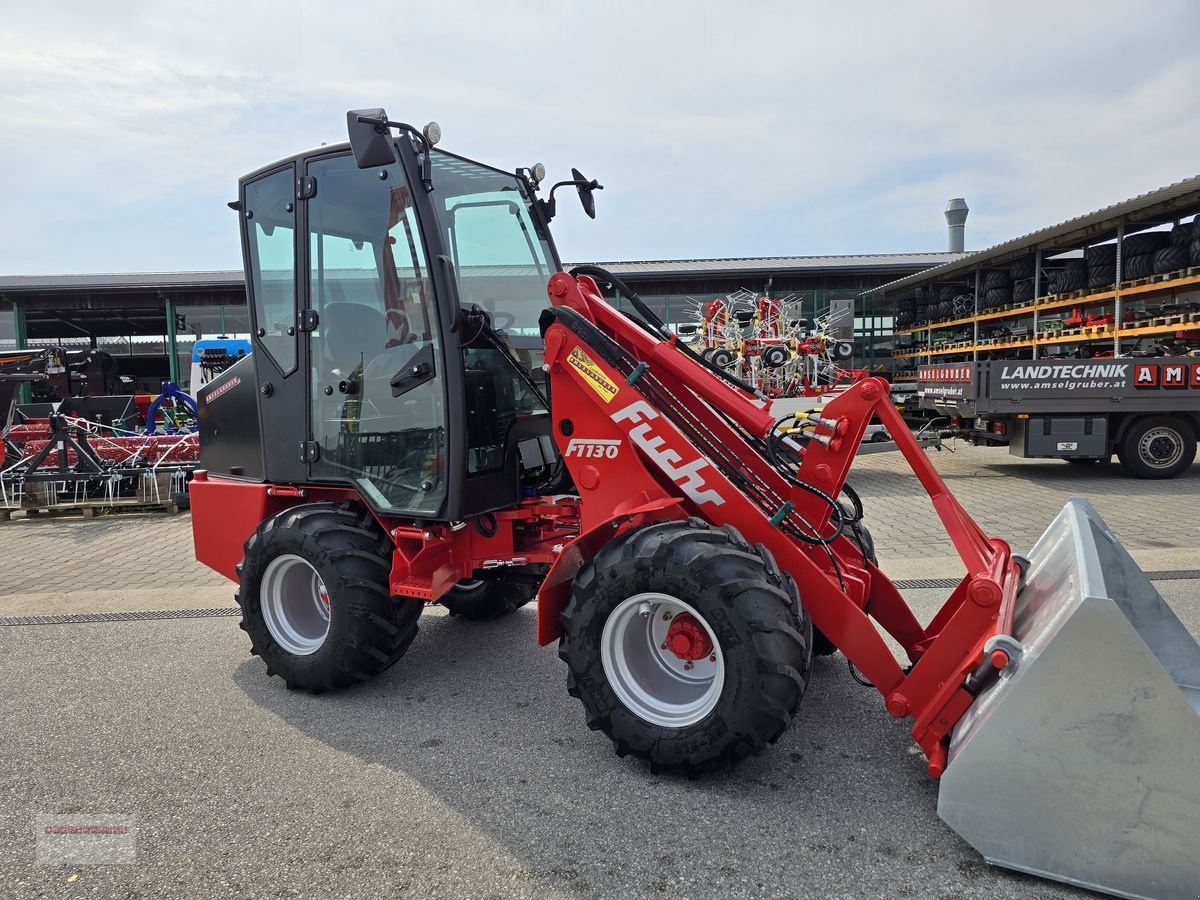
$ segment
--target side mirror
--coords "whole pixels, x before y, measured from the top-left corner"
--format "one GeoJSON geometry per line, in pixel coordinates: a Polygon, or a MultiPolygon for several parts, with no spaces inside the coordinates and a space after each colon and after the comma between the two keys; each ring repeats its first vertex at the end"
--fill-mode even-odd
{"type": "Polygon", "coordinates": [[[387,128],[387,116],[385,110],[381,108],[353,110],[347,112],[347,128],[352,150],[357,166],[361,169],[385,167],[395,162],[395,154],[390,133],[387,128]]]}
{"type": "Polygon", "coordinates": [[[603,187],[594,180],[587,180],[577,168],[572,168],[572,177],[577,187],[582,207],[589,218],[595,219],[596,215],[594,191],[603,187]]]}

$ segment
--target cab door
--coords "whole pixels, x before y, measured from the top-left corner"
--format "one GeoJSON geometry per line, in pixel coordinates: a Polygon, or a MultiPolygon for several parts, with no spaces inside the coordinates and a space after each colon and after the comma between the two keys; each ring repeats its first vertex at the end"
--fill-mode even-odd
{"type": "Polygon", "coordinates": [[[258,401],[265,480],[278,483],[302,483],[307,479],[305,412],[307,404],[306,364],[307,354],[299,333],[301,300],[297,275],[298,243],[296,205],[296,165],[289,164],[252,176],[242,182],[239,206],[241,212],[244,261],[251,318],[251,341],[258,385],[258,401]]]}
{"type": "Polygon", "coordinates": [[[377,509],[423,517],[438,517],[448,496],[448,434],[444,352],[439,316],[421,232],[409,184],[399,163],[383,168],[359,169],[348,152],[311,159],[306,166],[306,279],[311,318],[310,414],[312,455],[307,466],[312,481],[350,482],[377,509]]]}

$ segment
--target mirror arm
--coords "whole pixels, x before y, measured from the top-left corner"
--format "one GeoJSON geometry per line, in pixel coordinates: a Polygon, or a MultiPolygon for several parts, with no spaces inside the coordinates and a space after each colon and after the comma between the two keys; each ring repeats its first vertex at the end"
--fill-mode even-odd
{"type": "Polygon", "coordinates": [[[409,124],[370,116],[358,115],[355,120],[360,123],[373,125],[379,134],[387,134],[387,129],[392,128],[408,134],[417,141],[423,149],[422,160],[421,179],[426,192],[433,192],[431,154],[431,147],[420,130],[409,124]]]}

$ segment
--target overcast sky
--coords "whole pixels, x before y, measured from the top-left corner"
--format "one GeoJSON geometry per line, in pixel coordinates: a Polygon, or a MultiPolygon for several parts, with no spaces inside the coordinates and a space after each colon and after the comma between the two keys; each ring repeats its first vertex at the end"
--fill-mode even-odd
{"type": "Polygon", "coordinates": [[[0,275],[240,268],[235,216],[226,206],[244,172],[307,147],[345,139],[345,110],[383,105],[393,119],[442,124],[445,148],[508,169],[543,161],[553,178],[568,177],[572,164],[604,184],[593,223],[572,203],[562,204],[555,224],[560,253],[571,261],[944,250],[946,199],[965,195],[970,206],[967,249],[975,249],[1200,173],[1200,4],[1194,0],[1131,2],[729,2],[356,2],[80,2],[7,4],[0,25],[0,275]]]}

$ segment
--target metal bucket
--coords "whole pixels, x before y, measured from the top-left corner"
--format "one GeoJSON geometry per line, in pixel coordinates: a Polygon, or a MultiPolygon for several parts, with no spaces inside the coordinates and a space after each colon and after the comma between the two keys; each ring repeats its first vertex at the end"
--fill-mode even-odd
{"type": "Polygon", "coordinates": [[[1034,546],[1013,627],[1020,654],[978,698],[953,731],[946,771],[940,781],[938,814],[990,863],[1128,898],[1195,898],[1200,896],[1200,647],[1088,502],[1072,498],[1034,546]]]}

